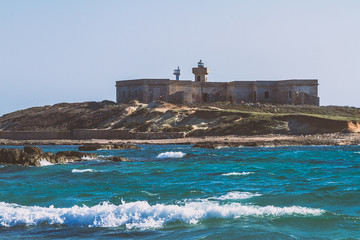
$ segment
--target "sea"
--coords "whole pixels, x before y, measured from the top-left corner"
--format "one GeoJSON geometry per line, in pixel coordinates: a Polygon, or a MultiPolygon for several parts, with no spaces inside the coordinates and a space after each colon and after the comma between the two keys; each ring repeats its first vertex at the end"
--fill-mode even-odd
{"type": "MultiPolygon", "coordinates": [[[[190,145],[139,145],[141,150],[100,150],[95,152],[101,157],[120,156],[127,157],[132,162],[115,162],[96,159],[56,166],[43,160],[41,167],[29,167],[10,165],[0,165],[0,239],[202,239],[360,239],[360,146],[302,146],[280,147],[241,147],[212,149],[194,148],[190,145]]],[[[77,150],[77,146],[39,146],[46,152],[77,150]]]]}

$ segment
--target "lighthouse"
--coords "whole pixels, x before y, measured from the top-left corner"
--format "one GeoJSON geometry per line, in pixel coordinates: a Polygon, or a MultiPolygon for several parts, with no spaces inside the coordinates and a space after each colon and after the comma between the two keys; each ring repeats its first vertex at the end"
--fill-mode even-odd
{"type": "Polygon", "coordinates": [[[192,71],[195,76],[195,82],[207,82],[207,75],[209,71],[210,70],[206,67],[204,67],[204,64],[201,59],[198,63],[198,67],[196,68],[192,68],[192,71]]]}
{"type": "Polygon", "coordinates": [[[179,81],[180,73],[180,69],[178,65],[178,68],[174,70],[174,73],[172,73],[176,76],[176,80],[179,81]]]}

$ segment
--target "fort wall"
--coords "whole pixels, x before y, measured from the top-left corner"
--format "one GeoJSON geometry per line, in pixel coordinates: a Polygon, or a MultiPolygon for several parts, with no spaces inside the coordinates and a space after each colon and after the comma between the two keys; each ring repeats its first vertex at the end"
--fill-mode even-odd
{"type": "Polygon", "coordinates": [[[221,102],[228,101],[236,103],[247,102],[255,102],[277,104],[302,104],[319,105],[318,90],[318,81],[313,79],[311,80],[292,80],[270,81],[245,81],[223,82],[180,81],[165,79],[139,79],[135,80],[117,81],[116,85],[117,91],[117,103],[127,103],[132,100],[138,100],[145,103],[149,103],[156,100],[161,100],[173,103],[202,103],[221,102]]]}

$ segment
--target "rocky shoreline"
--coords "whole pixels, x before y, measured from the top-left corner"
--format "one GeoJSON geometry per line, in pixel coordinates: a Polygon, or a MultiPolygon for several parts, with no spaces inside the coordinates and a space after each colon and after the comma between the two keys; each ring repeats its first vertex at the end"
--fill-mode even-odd
{"type": "Polygon", "coordinates": [[[133,144],[127,144],[123,143],[117,144],[98,144],[94,143],[92,144],[86,144],[78,147],[78,150],[81,151],[88,151],[107,150],[116,150],[133,149],[139,149],[141,148],[133,144]]]}
{"type": "Polygon", "coordinates": [[[100,157],[95,153],[87,153],[76,151],[60,151],[55,154],[48,152],[44,152],[40,147],[26,146],[22,149],[8,148],[0,148],[0,164],[10,164],[28,166],[34,166],[38,167],[43,166],[57,164],[64,164],[81,161],[86,161],[94,159],[99,159],[113,161],[122,162],[126,162],[131,161],[126,158],[118,156],[109,157],[109,158],[100,157]]]}
{"type": "Polygon", "coordinates": [[[123,140],[114,139],[110,140],[101,139],[83,140],[14,140],[0,139],[0,145],[5,146],[49,145],[84,145],[85,147],[78,150],[87,148],[93,151],[100,149],[108,149],[112,146],[123,146],[127,145],[131,149],[136,149],[136,145],[150,144],[161,145],[192,145],[200,147],[209,147],[214,148],[230,146],[233,147],[270,147],[287,146],[330,145],[336,146],[339,145],[360,145],[360,133],[334,133],[332,134],[300,135],[280,135],[274,134],[250,136],[217,136],[193,137],[174,139],[159,139],[145,140],[141,139],[123,140]],[[97,144],[99,146],[92,147],[97,144]]]}

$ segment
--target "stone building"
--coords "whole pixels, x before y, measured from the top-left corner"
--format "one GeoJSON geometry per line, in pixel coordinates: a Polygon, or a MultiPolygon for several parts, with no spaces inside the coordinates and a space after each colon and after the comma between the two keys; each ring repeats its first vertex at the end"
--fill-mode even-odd
{"type": "MultiPolygon", "coordinates": [[[[173,103],[205,103],[229,101],[235,103],[253,103],[290,104],[296,104],[319,105],[318,88],[318,80],[314,79],[301,79],[270,81],[243,81],[221,82],[207,82],[207,76],[209,70],[200,59],[198,67],[191,69],[195,76],[195,81],[187,80],[154,79],[146,79],[124,80],[116,82],[116,93],[117,103],[126,103],[135,99],[145,103],[149,103],[156,100],[161,100],[173,103]]],[[[179,79],[180,74],[179,67],[173,74],[179,79]]]]}

